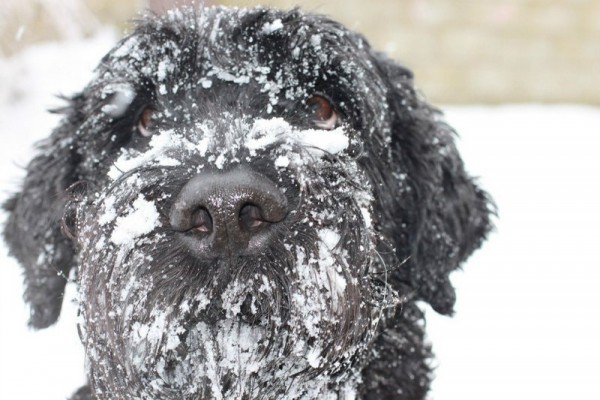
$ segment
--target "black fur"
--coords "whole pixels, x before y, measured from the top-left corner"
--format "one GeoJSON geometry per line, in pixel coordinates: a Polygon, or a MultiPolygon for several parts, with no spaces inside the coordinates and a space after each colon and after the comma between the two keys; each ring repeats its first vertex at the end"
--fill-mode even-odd
{"type": "Polygon", "coordinates": [[[416,302],[425,301],[441,314],[451,314],[456,296],[448,277],[481,243],[490,229],[491,201],[466,173],[453,141],[454,132],[414,89],[412,72],[372,49],[363,37],[326,18],[294,10],[204,8],[175,10],[163,17],[148,16],[100,62],[95,79],[69,103],[62,123],[39,148],[38,155],[29,165],[22,190],[4,205],[10,213],[4,234],[11,251],[25,268],[26,300],[31,307],[31,326],[44,329],[58,319],[68,271],[77,267],[81,295],[82,337],[89,362],[90,387],[80,390],[74,398],[123,399],[317,399],[424,399],[429,388],[431,351],[424,339],[424,318],[416,302]],[[174,229],[169,218],[181,190],[195,176],[210,174],[230,178],[240,170],[274,184],[284,197],[289,211],[284,220],[274,223],[259,250],[228,248],[228,256],[205,257],[188,244],[198,240],[174,229]],[[317,133],[323,138],[306,144],[314,125],[305,101],[315,94],[331,101],[341,121],[339,129],[317,133]],[[148,211],[151,215],[150,230],[128,233],[126,219],[148,211]],[[143,137],[137,127],[141,112],[148,108],[155,110],[149,129],[156,137],[143,137]],[[342,135],[349,142],[342,150],[319,151],[320,142],[342,135]],[[272,133],[261,124],[281,131],[278,139],[256,147],[272,133]]]}

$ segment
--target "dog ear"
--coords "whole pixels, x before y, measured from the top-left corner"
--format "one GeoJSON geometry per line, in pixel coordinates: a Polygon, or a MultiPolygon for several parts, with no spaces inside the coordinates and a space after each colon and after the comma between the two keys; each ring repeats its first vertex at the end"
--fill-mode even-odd
{"type": "Polygon", "coordinates": [[[388,86],[388,104],[393,120],[391,144],[393,149],[393,168],[398,194],[392,229],[397,253],[402,260],[407,260],[394,277],[398,284],[407,285],[415,291],[418,299],[427,301],[437,312],[448,315],[452,314],[455,301],[455,292],[448,275],[460,266],[474,250],[478,248],[491,228],[490,216],[494,211],[494,206],[488,196],[465,171],[462,160],[454,144],[455,133],[443,120],[440,112],[431,107],[414,89],[412,72],[378,53],[374,58],[376,65],[388,86]]]}
{"type": "Polygon", "coordinates": [[[67,200],[66,189],[77,180],[76,168],[78,163],[76,151],[75,134],[78,118],[77,112],[79,97],[73,97],[69,106],[59,112],[66,114],[60,126],[45,140],[36,145],[37,154],[29,164],[21,190],[4,203],[4,209],[9,213],[4,230],[4,238],[8,245],[10,253],[17,259],[24,269],[25,292],[24,297],[30,308],[30,325],[35,328],[44,328],[54,323],[59,317],[65,287],[70,270],[74,262],[74,252],[72,242],[61,233],[61,222],[67,200]]]}

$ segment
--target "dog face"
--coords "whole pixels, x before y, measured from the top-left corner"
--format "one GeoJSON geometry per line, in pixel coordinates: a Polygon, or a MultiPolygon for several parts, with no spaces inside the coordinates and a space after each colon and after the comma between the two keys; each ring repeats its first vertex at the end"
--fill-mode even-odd
{"type": "MultiPolygon", "coordinates": [[[[63,122],[33,160],[22,192],[6,204],[11,213],[5,233],[14,255],[24,264],[33,326],[44,327],[57,319],[64,282],[47,271],[52,267],[66,272],[77,263],[81,297],[82,337],[90,364],[90,381],[98,398],[340,398],[367,397],[363,378],[377,361],[383,336],[403,319],[403,309],[423,299],[441,313],[450,313],[455,296],[447,276],[477,247],[489,228],[487,197],[468,179],[452,141],[452,131],[414,91],[410,72],[372,50],[362,37],[321,16],[261,9],[243,10],[209,8],[175,11],[162,18],[147,18],[103,59],[92,82],[72,100],[63,122]],[[71,242],[50,222],[60,215],[71,242]],[[64,202],[48,199],[62,193],[71,194],[64,202]],[[29,238],[24,226],[32,227],[35,238],[29,238]]],[[[405,324],[418,324],[411,316],[405,324]]]]}

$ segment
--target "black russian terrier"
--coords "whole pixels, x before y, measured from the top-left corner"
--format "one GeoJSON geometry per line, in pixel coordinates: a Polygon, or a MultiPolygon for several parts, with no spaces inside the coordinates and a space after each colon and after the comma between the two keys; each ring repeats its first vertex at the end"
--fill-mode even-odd
{"type": "Polygon", "coordinates": [[[424,399],[430,382],[432,353],[424,338],[424,316],[417,303],[423,301],[441,314],[451,314],[456,296],[448,277],[482,242],[491,227],[492,202],[466,173],[453,141],[454,132],[414,88],[411,71],[372,49],[362,36],[325,17],[294,10],[206,8],[185,8],[146,18],[102,60],[91,83],[68,101],[62,122],[38,148],[20,191],[4,205],[10,213],[4,233],[11,252],[25,268],[26,300],[31,308],[31,326],[42,329],[57,321],[70,269],[75,269],[80,290],[81,336],[87,354],[89,384],[74,396],[78,399],[424,399]]]}

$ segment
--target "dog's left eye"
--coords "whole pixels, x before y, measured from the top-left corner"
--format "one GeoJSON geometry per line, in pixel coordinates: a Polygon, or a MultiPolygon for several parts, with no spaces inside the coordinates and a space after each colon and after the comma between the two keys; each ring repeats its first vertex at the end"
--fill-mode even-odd
{"type": "Polygon", "coordinates": [[[147,137],[151,136],[152,132],[149,127],[151,123],[153,115],[155,111],[152,107],[146,107],[142,112],[139,117],[137,127],[138,131],[142,136],[147,137]]]}
{"type": "Polygon", "coordinates": [[[318,128],[328,130],[334,129],[338,122],[339,117],[333,106],[327,98],[317,95],[316,95],[309,98],[306,102],[312,121],[318,128]]]}

